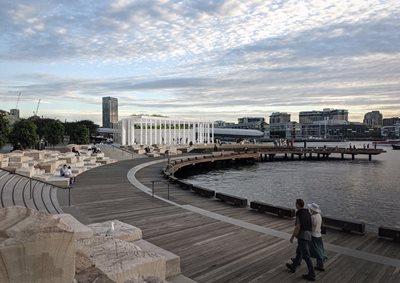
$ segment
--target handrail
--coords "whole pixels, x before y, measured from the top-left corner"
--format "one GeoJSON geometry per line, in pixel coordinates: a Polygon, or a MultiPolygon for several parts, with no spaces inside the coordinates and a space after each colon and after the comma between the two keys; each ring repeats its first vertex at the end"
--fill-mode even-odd
{"type": "MultiPolygon", "coordinates": [[[[25,195],[25,191],[29,182],[30,186],[30,198],[33,199],[33,203],[36,209],[39,210],[38,206],[33,193],[34,189],[38,184],[42,183],[41,192],[41,199],[47,212],[51,213],[50,208],[46,204],[44,197],[44,190],[46,186],[50,186],[49,192],[49,196],[51,204],[55,211],[59,214],[60,212],[56,206],[53,199],[51,192],[54,187],[60,189],[65,189],[60,187],[59,187],[50,183],[34,178],[29,177],[21,174],[15,173],[9,170],[3,169],[5,168],[0,168],[3,171],[8,173],[12,178],[6,182],[3,186],[4,187],[10,182],[15,175],[21,177],[14,185],[12,189],[12,201],[15,206],[15,194],[16,186],[21,183],[23,179],[28,180],[23,187],[22,192],[22,200],[25,207],[28,207],[26,202],[25,195]],[[31,181],[36,181],[32,189],[31,181]]],[[[2,187],[1,194],[1,204],[4,208],[4,203],[2,194],[4,189],[2,187]]],[[[68,187],[68,188],[70,192],[70,187],[68,187]]]]}
{"type": "MultiPolygon", "coordinates": [[[[0,168],[0,170],[3,170],[9,172],[11,174],[17,175],[23,177],[44,183],[48,185],[52,185],[57,188],[61,189],[65,189],[65,188],[55,185],[52,184],[45,181],[42,181],[42,180],[30,177],[17,173],[15,173],[10,170],[4,169],[5,168],[0,168]]],[[[69,186],[68,188],[70,188],[69,186]]]]}

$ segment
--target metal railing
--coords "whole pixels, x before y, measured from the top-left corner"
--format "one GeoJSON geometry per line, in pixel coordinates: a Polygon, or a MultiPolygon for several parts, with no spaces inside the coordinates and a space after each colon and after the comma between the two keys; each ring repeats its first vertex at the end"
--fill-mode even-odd
{"type": "MultiPolygon", "coordinates": [[[[13,172],[13,171],[2,168],[0,168],[2,170],[9,173],[9,174],[18,176],[22,178],[28,179],[28,182],[24,185],[23,190],[23,201],[25,206],[27,207],[26,201],[25,200],[25,196],[24,191],[29,182],[29,193],[30,199],[34,201],[33,202],[37,210],[39,210],[39,209],[36,203],[33,192],[38,183],[42,183],[43,184],[41,194],[42,201],[44,205],[44,206],[49,213],[51,213],[51,212],[45,203],[43,193],[45,186],[46,185],[50,187],[49,192],[49,198],[52,206],[57,213],[61,213],[60,212],[54,202],[52,195],[52,190],[55,188],[63,190],[68,189],[68,206],[71,206],[71,187],[63,188],[55,185],[48,182],[37,179],[13,172]],[[33,185],[32,187],[32,181],[37,181],[33,185]]],[[[14,192],[19,182],[18,182],[13,186],[12,193],[13,204],[15,205],[14,196],[14,192]]],[[[4,208],[3,200],[3,196],[2,195],[4,187],[7,185],[7,181],[3,187],[1,193],[1,203],[4,208]]]]}
{"type": "Polygon", "coordinates": [[[151,181],[152,185],[152,196],[154,199],[155,191],[155,183],[161,183],[165,184],[166,182],[167,186],[167,197],[168,201],[170,198],[170,183],[166,181],[162,181],[158,180],[154,181],[155,180],[151,181]]]}

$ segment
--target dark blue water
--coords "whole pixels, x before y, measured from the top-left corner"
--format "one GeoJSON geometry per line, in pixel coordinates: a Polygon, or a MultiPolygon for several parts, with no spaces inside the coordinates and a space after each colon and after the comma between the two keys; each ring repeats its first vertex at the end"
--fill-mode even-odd
{"type": "MultiPolygon", "coordinates": [[[[256,200],[287,207],[294,207],[295,198],[302,198],[308,203],[314,202],[319,204],[324,215],[351,220],[357,220],[366,222],[368,231],[376,231],[379,226],[400,227],[400,151],[392,150],[390,146],[382,147],[388,152],[374,157],[372,161],[368,161],[368,157],[356,156],[356,160],[302,161],[277,161],[212,171],[204,174],[195,175],[187,178],[188,181],[214,190],[247,198],[249,201],[256,200]]],[[[347,147],[349,143],[326,143],[327,146],[347,147]]],[[[308,146],[322,146],[323,144],[308,143],[308,146]]],[[[351,143],[360,146],[364,143],[351,143]]]]}

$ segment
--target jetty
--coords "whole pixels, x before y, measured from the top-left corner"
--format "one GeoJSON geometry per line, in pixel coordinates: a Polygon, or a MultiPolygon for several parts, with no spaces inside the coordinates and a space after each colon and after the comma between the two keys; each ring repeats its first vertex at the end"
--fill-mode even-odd
{"type": "MultiPolygon", "coordinates": [[[[296,245],[288,242],[295,220],[266,213],[261,213],[249,207],[238,207],[211,197],[201,197],[192,190],[183,189],[177,184],[172,184],[164,178],[162,172],[166,165],[166,159],[142,158],[133,160],[126,160],[96,168],[81,174],[72,192],[72,206],[62,208],[74,215],[77,219],[86,224],[117,219],[140,228],[143,232],[143,239],[174,253],[180,257],[182,274],[198,282],[300,282],[302,274],[307,271],[304,263],[295,274],[287,272],[285,264],[295,253],[296,245]],[[153,185],[154,198],[151,190],[153,185]]],[[[378,237],[378,233],[349,233],[329,228],[324,238],[328,259],[325,272],[317,272],[317,282],[400,282],[400,244],[389,239],[378,237]]],[[[183,159],[192,158],[186,162],[193,162],[195,157],[178,157],[177,165],[183,159]]],[[[250,159],[258,153],[246,153],[250,159]]]]}

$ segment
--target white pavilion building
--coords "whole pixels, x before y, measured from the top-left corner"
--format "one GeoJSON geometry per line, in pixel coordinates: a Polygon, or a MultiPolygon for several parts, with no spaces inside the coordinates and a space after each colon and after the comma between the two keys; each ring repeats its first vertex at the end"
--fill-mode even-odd
{"type": "Polygon", "coordinates": [[[122,145],[145,145],[162,144],[166,145],[187,144],[191,143],[196,144],[213,143],[214,139],[214,121],[183,119],[161,117],[141,116],[133,116],[128,118],[123,119],[118,122],[118,128],[115,134],[116,142],[122,145]]]}

